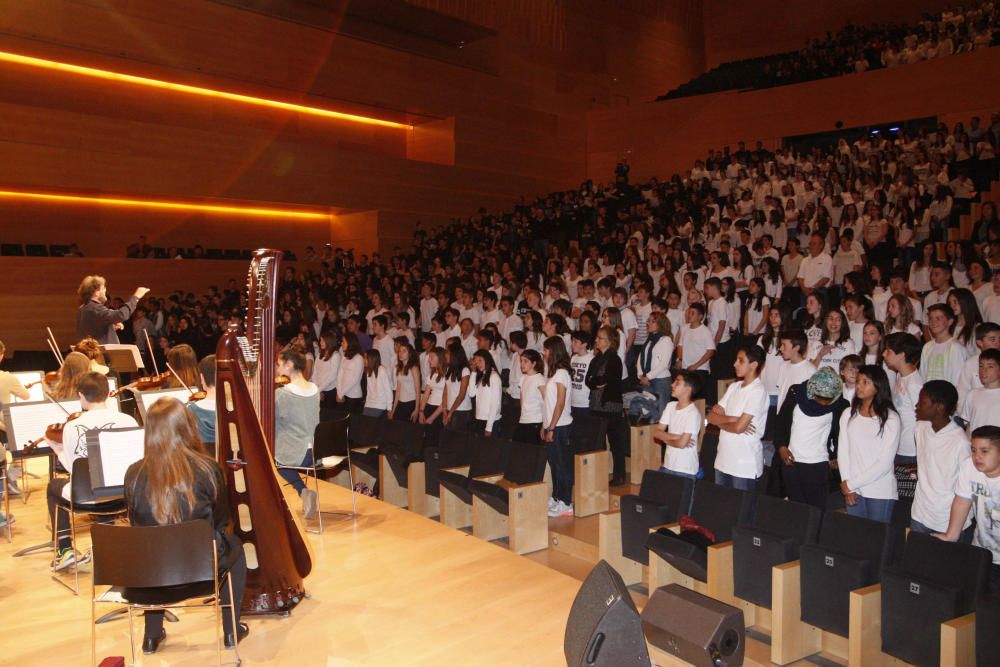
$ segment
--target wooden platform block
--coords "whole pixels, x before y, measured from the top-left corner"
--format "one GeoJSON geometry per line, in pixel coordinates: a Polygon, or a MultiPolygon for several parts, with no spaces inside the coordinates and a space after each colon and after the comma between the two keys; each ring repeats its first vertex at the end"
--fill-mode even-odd
{"type": "Polygon", "coordinates": [[[472,509],[472,519],[473,535],[488,542],[508,536],[508,517],[492,508],[478,497],[473,496],[472,509]]]}
{"type": "Polygon", "coordinates": [[[629,464],[630,478],[633,484],[638,484],[641,480],[644,471],[648,469],[658,470],[662,466],[661,450],[660,445],[653,440],[652,435],[654,425],[630,426],[630,447],[629,464]]]}
{"type": "Polygon", "coordinates": [[[823,632],[818,627],[801,622],[801,599],[800,564],[798,560],[772,567],[772,606],[771,661],[779,665],[785,665],[821,651],[823,647],[823,632]]]}
{"type": "Polygon", "coordinates": [[[609,481],[610,453],[606,450],[603,450],[574,455],[574,479],[573,496],[574,516],[579,517],[584,517],[599,513],[608,511],[610,502],[609,481]]]}
{"type": "Polygon", "coordinates": [[[600,558],[608,562],[622,577],[626,586],[642,582],[642,565],[623,556],[622,550],[621,513],[617,512],[605,512],[598,515],[599,521],[598,549],[600,558]]]}
{"type": "Polygon", "coordinates": [[[408,504],[408,496],[407,489],[402,486],[396,478],[394,473],[385,455],[379,455],[379,475],[381,483],[379,486],[379,496],[380,500],[387,502],[398,507],[405,508],[408,504]]]}
{"type": "Polygon", "coordinates": [[[546,485],[541,482],[536,484],[514,485],[509,488],[509,541],[511,551],[521,555],[547,548],[549,536],[548,529],[547,501],[549,497],[546,485]]]}
{"type": "Polygon", "coordinates": [[[976,663],[975,646],[975,614],[972,613],[941,624],[941,639],[940,662],[941,667],[975,667],[976,663]]]}
{"type": "MultiPolygon", "coordinates": [[[[472,522],[472,506],[465,503],[443,485],[440,485],[439,495],[440,507],[439,521],[443,524],[452,528],[464,528],[470,526],[472,522]]],[[[469,466],[461,467],[448,468],[444,470],[468,475],[469,466]]]]}
{"type": "Polygon", "coordinates": [[[877,667],[904,666],[908,663],[883,653],[881,649],[881,584],[874,585],[851,591],[850,600],[849,634],[848,638],[849,652],[848,661],[849,667],[877,667]]]}
{"type": "Polygon", "coordinates": [[[407,506],[412,511],[428,518],[440,515],[440,499],[426,492],[425,462],[413,462],[408,466],[407,473],[408,477],[407,492],[407,506]]]}

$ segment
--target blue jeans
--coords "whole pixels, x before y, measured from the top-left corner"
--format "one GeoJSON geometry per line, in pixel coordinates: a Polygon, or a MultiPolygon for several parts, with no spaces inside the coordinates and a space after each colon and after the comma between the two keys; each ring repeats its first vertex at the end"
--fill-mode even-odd
{"type": "Polygon", "coordinates": [[[575,417],[582,416],[590,416],[591,412],[589,407],[571,407],[571,416],[575,417]]]}
{"type": "Polygon", "coordinates": [[[570,426],[556,427],[552,435],[554,439],[546,444],[548,462],[551,470],[553,486],[553,497],[567,505],[572,505],[572,492],[574,480],[573,453],[570,441],[570,426]]]}
{"type": "MultiPolygon", "coordinates": [[[[295,490],[297,494],[301,494],[301,492],[306,486],[299,471],[279,467],[278,472],[282,479],[289,483],[295,490]]],[[[305,467],[309,467],[313,465],[313,451],[309,448],[303,460],[299,465],[305,467]]]]}
{"type": "Polygon", "coordinates": [[[726,488],[733,488],[738,490],[752,492],[756,490],[756,479],[752,478],[745,478],[733,476],[717,470],[715,472],[715,483],[726,488]]]}
{"type": "Polygon", "coordinates": [[[858,495],[858,502],[853,506],[848,505],[846,508],[847,513],[852,516],[865,518],[883,523],[890,523],[892,516],[893,510],[896,500],[890,499],[871,499],[858,495]]]}
{"type": "Polygon", "coordinates": [[[648,389],[657,396],[658,402],[658,407],[654,422],[659,420],[665,408],[671,397],[672,392],[671,387],[671,377],[668,376],[663,378],[651,379],[648,389]]]}

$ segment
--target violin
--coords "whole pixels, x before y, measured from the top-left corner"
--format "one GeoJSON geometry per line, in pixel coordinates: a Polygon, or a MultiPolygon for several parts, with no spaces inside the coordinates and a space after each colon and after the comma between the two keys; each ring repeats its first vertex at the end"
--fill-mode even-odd
{"type": "Polygon", "coordinates": [[[64,427],[70,421],[77,419],[82,416],[83,412],[80,411],[69,414],[64,422],[51,424],[46,427],[45,436],[37,439],[27,444],[22,451],[25,453],[30,453],[40,446],[42,442],[49,441],[56,444],[62,444],[64,427]]]}
{"type": "Polygon", "coordinates": [[[289,384],[292,380],[286,375],[277,375],[275,378],[275,388],[277,389],[289,384]]]}
{"type": "Polygon", "coordinates": [[[207,397],[207,392],[202,390],[198,390],[191,393],[188,398],[188,402],[195,402],[203,400],[207,397]]]}
{"type": "Polygon", "coordinates": [[[123,391],[147,391],[161,389],[168,383],[172,376],[170,371],[161,374],[145,377],[139,377],[136,381],[113,390],[110,394],[111,397],[116,397],[123,391]]]}
{"type": "Polygon", "coordinates": [[[57,383],[60,377],[59,371],[50,371],[45,373],[43,379],[25,385],[25,389],[29,389],[39,384],[43,383],[47,385],[53,385],[57,383]]]}

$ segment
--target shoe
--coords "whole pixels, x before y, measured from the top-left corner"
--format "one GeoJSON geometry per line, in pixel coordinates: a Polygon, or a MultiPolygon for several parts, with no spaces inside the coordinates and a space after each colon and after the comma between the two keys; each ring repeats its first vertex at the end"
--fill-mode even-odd
{"type": "Polygon", "coordinates": [[[7,494],[11,497],[17,497],[21,496],[21,491],[13,479],[8,478],[7,487],[7,494]]]}
{"type": "Polygon", "coordinates": [[[548,501],[547,507],[550,511],[554,509],[556,506],[558,502],[555,498],[550,497],[548,501]]]}
{"type": "Polygon", "coordinates": [[[561,508],[562,504],[561,501],[556,501],[549,506],[547,514],[551,518],[557,517],[561,515],[561,508]]]}
{"type": "Polygon", "coordinates": [[[167,634],[165,629],[162,629],[160,636],[156,638],[144,637],[142,644],[142,651],[144,655],[151,655],[155,653],[160,645],[165,639],[167,634]]]}
{"type": "Polygon", "coordinates": [[[9,517],[5,516],[0,512],[0,529],[5,528],[9,525],[11,526],[15,523],[15,519],[14,515],[10,515],[9,517]]]}
{"type": "Polygon", "coordinates": [[[610,486],[615,487],[622,486],[626,484],[626,479],[624,475],[620,476],[613,476],[610,481],[610,486]]]}
{"type": "Polygon", "coordinates": [[[557,516],[570,516],[574,515],[574,509],[572,504],[567,504],[560,501],[557,516]]]}
{"type": "Polygon", "coordinates": [[[79,566],[87,563],[91,560],[91,556],[89,552],[84,554],[79,554],[72,549],[68,548],[60,552],[52,565],[53,571],[58,572],[62,571],[74,565],[79,566]]]}
{"type": "Polygon", "coordinates": [[[237,629],[237,636],[234,640],[232,633],[226,633],[224,640],[225,645],[227,649],[232,649],[236,647],[236,645],[248,636],[250,632],[248,625],[246,623],[240,622],[237,629]]]}
{"type": "Polygon", "coordinates": [[[302,489],[301,496],[303,504],[304,519],[311,519],[315,517],[317,512],[317,499],[315,491],[308,489],[302,489]]]}

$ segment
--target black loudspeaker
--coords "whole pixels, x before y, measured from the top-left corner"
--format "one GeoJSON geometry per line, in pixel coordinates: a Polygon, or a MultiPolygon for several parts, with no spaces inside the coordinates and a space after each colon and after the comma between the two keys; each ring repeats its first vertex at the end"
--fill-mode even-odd
{"type": "Polygon", "coordinates": [[[586,579],[576,597],[570,611],[564,639],[564,651],[568,667],[649,667],[651,664],[638,611],[620,575],[605,561],[601,559],[586,579]]]}
{"type": "Polygon", "coordinates": [[[745,641],[745,626],[742,610],[675,584],[657,588],[642,611],[642,624],[646,637],[652,645],[696,667],[739,667],[744,663],[745,641]]]}

